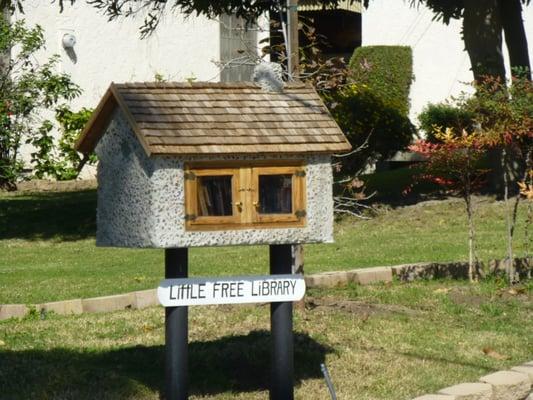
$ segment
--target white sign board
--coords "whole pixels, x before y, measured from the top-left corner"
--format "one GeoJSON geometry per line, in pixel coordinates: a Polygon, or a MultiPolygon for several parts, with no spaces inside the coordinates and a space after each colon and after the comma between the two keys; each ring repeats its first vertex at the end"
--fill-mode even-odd
{"type": "Polygon", "coordinates": [[[159,301],[164,307],[199,305],[226,304],[258,303],[275,302],[289,302],[301,300],[305,293],[305,281],[302,275],[286,274],[288,275],[274,275],[247,277],[190,278],[176,279],[164,279],[160,284],[157,291],[159,301]]]}

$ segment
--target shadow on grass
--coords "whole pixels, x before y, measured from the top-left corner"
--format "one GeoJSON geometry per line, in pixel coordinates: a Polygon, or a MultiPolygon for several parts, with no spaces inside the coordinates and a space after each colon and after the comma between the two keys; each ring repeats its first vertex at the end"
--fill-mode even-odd
{"type": "MultiPolygon", "coordinates": [[[[3,399],[115,399],[144,398],[155,391],[164,392],[164,346],[142,347],[138,346],[104,351],[78,351],[67,349],[8,351],[0,351],[0,383],[3,399]]],[[[270,333],[262,330],[239,336],[227,336],[213,341],[189,343],[189,374],[191,394],[205,395],[229,392],[249,392],[268,389],[270,364],[270,333]]],[[[319,343],[302,333],[295,333],[295,384],[307,379],[321,377],[320,364],[332,349],[319,343]]]]}
{"type": "Polygon", "coordinates": [[[12,196],[6,196],[0,197],[0,239],[20,239],[33,240],[44,239],[77,240],[95,236],[96,224],[96,191],[91,189],[86,191],[42,193],[35,193],[12,196]]]}

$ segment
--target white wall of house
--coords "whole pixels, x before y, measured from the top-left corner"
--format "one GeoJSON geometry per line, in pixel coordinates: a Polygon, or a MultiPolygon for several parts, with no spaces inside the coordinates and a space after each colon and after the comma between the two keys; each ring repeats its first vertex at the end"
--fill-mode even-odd
{"type": "MultiPolygon", "coordinates": [[[[409,7],[409,1],[391,0],[372,0],[368,9],[363,11],[362,22],[362,45],[400,45],[411,46],[413,50],[413,67],[415,78],[411,90],[411,113],[412,121],[416,123],[416,117],[426,104],[440,102],[469,88],[463,82],[471,82],[473,78],[470,68],[470,62],[461,39],[461,21],[452,20],[448,26],[441,22],[432,20],[433,12],[424,6],[416,8],[409,7]]],[[[533,6],[525,8],[523,13],[529,48],[530,57],[533,56],[533,6]]],[[[506,47],[504,51],[508,71],[509,67],[506,47]]]]}
{"type": "Polygon", "coordinates": [[[199,80],[211,80],[218,81],[218,68],[212,61],[219,60],[219,22],[200,17],[185,18],[177,13],[167,15],[158,28],[150,37],[141,40],[139,30],[143,20],[142,16],[135,18],[120,19],[109,22],[106,17],[90,6],[81,1],[77,1],[74,6],[66,5],[64,11],[60,14],[58,5],[42,0],[24,1],[24,14],[17,14],[15,18],[24,18],[29,26],[39,24],[45,29],[46,51],[42,58],[55,54],[60,54],[59,70],[70,74],[75,82],[83,88],[83,95],[72,102],[73,109],[95,106],[111,82],[144,81],[153,81],[156,74],[162,75],[165,79],[181,81],[193,76],[199,80]],[[73,52],[69,55],[61,45],[61,39],[65,33],[72,33],[77,41],[73,52]]]}

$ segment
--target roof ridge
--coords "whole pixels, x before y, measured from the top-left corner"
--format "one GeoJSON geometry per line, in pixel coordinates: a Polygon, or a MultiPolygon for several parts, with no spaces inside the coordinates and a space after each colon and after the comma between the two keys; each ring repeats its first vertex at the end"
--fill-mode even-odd
{"type": "MultiPolygon", "coordinates": [[[[144,88],[148,89],[167,88],[218,88],[239,89],[252,88],[262,90],[258,84],[249,81],[229,82],[205,82],[207,81],[189,82],[170,81],[166,82],[135,82],[113,83],[119,89],[126,88],[144,88]]],[[[300,81],[296,82],[286,82],[283,88],[301,88],[310,87],[312,86],[300,81]]]]}

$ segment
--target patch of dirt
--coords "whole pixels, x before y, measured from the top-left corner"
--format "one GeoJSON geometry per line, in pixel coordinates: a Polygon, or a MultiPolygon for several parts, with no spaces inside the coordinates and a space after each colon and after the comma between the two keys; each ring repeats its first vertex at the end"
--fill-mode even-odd
{"type": "Polygon", "coordinates": [[[480,295],[475,295],[463,292],[459,289],[452,289],[448,294],[449,298],[456,304],[461,305],[466,305],[471,306],[478,307],[482,304],[487,302],[489,300],[485,297],[480,295]]]}
{"type": "Polygon", "coordinates": [[[527,288],[523,285],[519,285],[508,288],[510,287],[500,289],[497,293],[497,296],[505,300],[516,299],[521,301],[527,304],[533,303],[533,297],[528,292],[527,288]]]}
{"type": "MultiPolygon", "coordinates": [[[[456,304],[478,307],[482,304],[487,303],[491,301],[491,297],[477,294],[472,294],[464,291],[464,289],[458,288],[453,288],[448,294],[449,298],[456,304]]],[[[517,300],[527,305],[531,303],[532,299],[525,286],[516,286],[511,288],[503,288],[497,291],[495,295],[498,299],[507,300],[517,300]]]]}
{"type": "Polygon", "coordinates": [[[402,306],[386,304],[374,304],[358,301],[324,298],[308,298],[305,302],[305,308],[310,311],[322,308],[334,308],[342,311],[359,315],[363,317],[367,317],[371,315],[386,315],[399,314],[413,316],[417,316],[423,314],[424,312],[420,310],[415,310],[402,306]]]}

